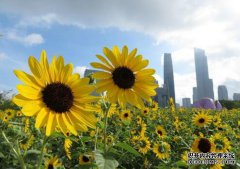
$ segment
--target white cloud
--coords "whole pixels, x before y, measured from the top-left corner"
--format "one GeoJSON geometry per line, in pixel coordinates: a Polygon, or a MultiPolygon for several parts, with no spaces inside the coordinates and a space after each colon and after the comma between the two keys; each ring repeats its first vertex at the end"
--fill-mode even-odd
{"type": "Polygon", "coordinates": [[[80,75],[80,77],[84,77],[84,73],[87,68],[86,66],[77,66],[75,67],[73,72],[75,73],[79,73],[80,75]]]}
{"type": "Polygon", "coordinates": [[[36,33],[32,33],[24,36],[18,34],[14,31],[10,32],[8,32],[7,37],[10,40],[12,40],[23,44],[27,46],[37,45],[40,44],[44,43],[44,39],[43,39],[42,35],[36,33]]]}
{"type": "Polygon", "coordinates": [[[153,75],[154,77],[158,82],[159,87],[161,87],[163,83],[163,79],[159,74],[155,74],[153,75]]]}

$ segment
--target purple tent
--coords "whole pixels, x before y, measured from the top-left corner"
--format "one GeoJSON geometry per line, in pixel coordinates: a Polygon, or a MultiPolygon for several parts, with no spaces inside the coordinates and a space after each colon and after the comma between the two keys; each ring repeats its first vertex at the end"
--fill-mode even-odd
{"type": "Polygon", "coordinates": [[[218,109],[218,110],[222,109],[222,106],[219,101],[215,101],[214,103],[214,100],[210,98],[204,98],[202,99],[201,99],[193,103],[193,107],[197,108],[210,109],[218,109]]]}

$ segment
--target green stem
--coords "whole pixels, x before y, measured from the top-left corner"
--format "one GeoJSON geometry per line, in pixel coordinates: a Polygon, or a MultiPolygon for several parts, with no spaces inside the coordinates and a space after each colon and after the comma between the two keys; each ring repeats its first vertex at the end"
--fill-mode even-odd
{"type": "Polygon", "coordinates": [[[108,114],[108,110],[107,109],[104,115],[104,153],[105,155],[107,150],[106,149],[106,144],[107,130],[107,124],[108,116],[107,118],[108,114]]]}
{"type": "Polygon", "coordinates": [[[192,148],[184,141],[184,140],[181,136],[179,136],[184,144],[190,149],[192,148]]]}
{"type": "Polygon", "coordinates": [[[48,139],[48,138],[45,134],[44,138],[41,150],[41,152],[40,156],[38,160],[37,169],[40,169],[41,167],[41,165],[44,153],[43,154],[44,150],[44,149],[48,139]]]}
{"type": "Polygon", "coordinates": [[[11,148],[14,153],[18,159],[20,163],[22,169],[26,169],[26,168],[23,158],[20,153],[20,150],[18,151],[14,148],[12,144],[8,139],[4,132],[5,131],[2,131],[2,135],[5,140],[11,148]]]}
{"type": "Polygon", "coordinates": [[[97,148],[97,144],[98,136],[98,126],[95,131],[96,131],[95,136],[95,141],[94,150],[96,153],[97,148]]]}

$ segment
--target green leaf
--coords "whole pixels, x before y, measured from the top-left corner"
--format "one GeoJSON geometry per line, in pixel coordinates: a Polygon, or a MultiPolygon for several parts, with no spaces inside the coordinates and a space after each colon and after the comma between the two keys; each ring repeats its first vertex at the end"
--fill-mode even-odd
{"type": "Polygon", "coordinates": [[[4,154],[0,152],[0,158],[5,158],[4,154]]]}
{"type": "Polygon", "coordinates": [[[120,142],[115,145],[115,146],[119,147],[137,156],[141,156],[142,155],[137,152],[139,151],[137,151],[132,147],[126,143],[122,143],[120,142]]]}
{"type": "Polygon", "coordinates": [[[101,153],[100,151],[96,151],[95,153],[94,151],[94,157],[96,161],[96,163],[99,169],[112,169],[117,168],[119,164],[118,161],[116,161],[113,157],[109,156],[104,157],[101,153]]]}
{"type": "Polygon", "coordinates": [[[184,168],[188,168],[188,166],[186,162],[182,160],[180,160],[175,163],[175,164],[177,167],[184,168]]]}
{"type": "Polygon", "coordinates": [[[33,150],[28,150],[26,153],[26,155],[31,154],[38,154],[42,153],[38,150],[31,149],[33,150]]]}

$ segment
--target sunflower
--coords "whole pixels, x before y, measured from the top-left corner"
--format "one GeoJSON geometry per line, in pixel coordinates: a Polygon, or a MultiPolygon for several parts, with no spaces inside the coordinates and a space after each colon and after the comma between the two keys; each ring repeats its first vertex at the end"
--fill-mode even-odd
{"type": "Polygon", "coordinates": [[[123,46],[121,53],[118,47],[114,46],[112,51],[107,48],[103,48],[103,52],[107,59],[100,55],[96,55],[97,57],[102,63],[95,62],[91,63],[92,67],[104,70],[101,72],[97,72],[93,74],[93,77],[100,80],[96,83],[97,87],[97,92],[100,93],[106,91],[110,102],[114,103],[118,102],[123,108],[127,102],[138,107],[144,107],[143,99],[150,100],[152,96],[156,95],[155,88],[158,86],[154,83],[155,79],[152,75],[155,73],[155,69],[144,69],[148,66],[149,60],[143,60],[142,55],[136,55],[138,49],[134,49],[129,54],[127,46],[123,46]]]}
{"type": "Polygon", "coordinates": [[[150,148],[151,145],[149,139],[146,137],[139,137],[137,143],[137,147],[139,152],[143,154],[146,154],[150,148]]]}
{"type": "Polygon", "coordinates": [[[215,152],[215,145],[212,141],[207,138],[203,137],[198,137],[200,138],[195,139],[193,142],[192,146],[193,152],[200,152],[204,153],[215,152]]]}
{"type": "Polygon", "coordinates": [[[165,159],[169,158],[170,154],[170,145],[166,142],[161,142],[158,144],[155,143],[153,149],[153,151],[159,159],[165,159]]]}
{"type": "Polygon", "coordinates": [[[136,122],[137,124],[141,124],[142,123],[142,119],[141,116],[138,115],[136,118],[136,122]]]}
{"type": "Polygon", "coordinates": [[[8,119],[12,119],[15,115],[15,111],[11,109],[6,109],[4,112],[5,116],[9,117],[8,118],[8,119]]]}
{"type": "Polygon", "coordinates": [[[149,108],[145,107],[142,109],[142,114],[145,116],[147,116],[149,112],[149,108]]]}
{"type": "Polygon", "coordinates": [[[154,101],[153,100],[150,106],[151,110],[154,111],[158,110],[158,103],[154,101]]]}
{"type": "Polygon", "coordinates": [[[30,129],[29,130],[30,126],[30,122],[29,118],[26,118],[25,121],[24,131],[25,133],[29,133],[30,129]]]}
{"type": "Polygon", "coordinates": [[[212,121],[215,126],[219,126],[221,123],[221,117],[218,115],[217,115],[213,117],[212,121]]]}
{"type": "Polygon", "coordinates": [[[20,94],[16,95],[13,99],[14,103],[21,107],[22,107],[22,113],[27,116],[36,116],[35,128],[46,126],[46,135],[49,136],[55,131],[56,126],[58,126],[64,134],[68,130],[75,135],[77,135],[77,130],[85,131],[88,127],[95,128],[96,122],[96,118],[93,113],[88,111],[86,105],[97,100],[98,97],[90,96],[94,89],[94,86],[89,85],[89,78],[80,78],[79,74],[72,74],[73,68],[72,64],[64,65],[64,59],[62,56],[58,57],[54,56],[51,64],[48,63],[46,52],[42,51],[39,63],[36,58],[29,56],[29,65],[32,75],[31,75],[19,70],[14,71],[15,75],[24,83],[17,86],[17,88],[20,94]]]}
{"type": "Polygon", "coordinates": [[[66,155],[68,158],[69,159],[71,160],[71,151],[70,150],[72,145],[72,141],[70,139],[66,138],[64,142],[64,148],[66,155]]]}
{"type": "Polygon", "coordinates": [[[137,126],[136,130],[139,135],[143,137],[144,137],[147,127],[146,129],[146,125],[147,126],[143,121],[141,124],[137,126]]]}
{"type": "Polygon", "coordinates": [[[31,135],[29,136],[23,140],[22,141],[20,144],[20,148],[24,150],[28,150],[33,144],[35,138],[34,135],[31,135]]]}
{"type": "Polygon", "coordinates": [[[200,113],[194,115],[192,120],[195,124],[196,125],[199,127],[203,127],[207,125],[211,122],[211,117],[205,113],[204,112],[200,112],[200,113]]]}
{"type": "Polygon", "coordinates": [[[130,121],[132,117],[132,115],[130,111],[131,110],[123,110],[120,114],[120,119],[123,121],[130,121]]]}
{"type": "Polygon", "coordinates": [[[57,156],[53,157],[52,157],[45,160],[45,169],[55,169],[57,167],[61,167],[62,165],[57,156]]]}
{"type": "Polygon", "coordinates": [[[109,135],[109,137],[108,135],[106,139],[107,143],[107,144],[112,145],[114,141],[114,140],[113,136],[109,135]]]}
{"type": "Polygon", "coordinates": [[[163,127],[163,126],[158,125],[155,130],[155,131],[159,138],[165,138],[166,136],[166,132],[164,128],[163,127]]]}
{"type": "Polygon", "coordinates": [[[79,163],[80,165],[84,165],[91,164],[93,162],[94,158],[93,154],[91,153],[89,154],[81,154],[79,158],[79,163]]]}
{"type": "Polygon", "coordinates": [[[19,117],[23,115],[21,111],[20,110],[16,112],[16,116],[19,117]]]}
{"type": "Polygon", "coordinates": [[[229,142],[228,138],[223,136],[218,133],[215,134],[210,138],[212,142],[216,145],[216,147],[215,151],[218,152],[224,152],[224,153],[229,151],[231,147],[230,144],[230,140],[229,142]]]}

